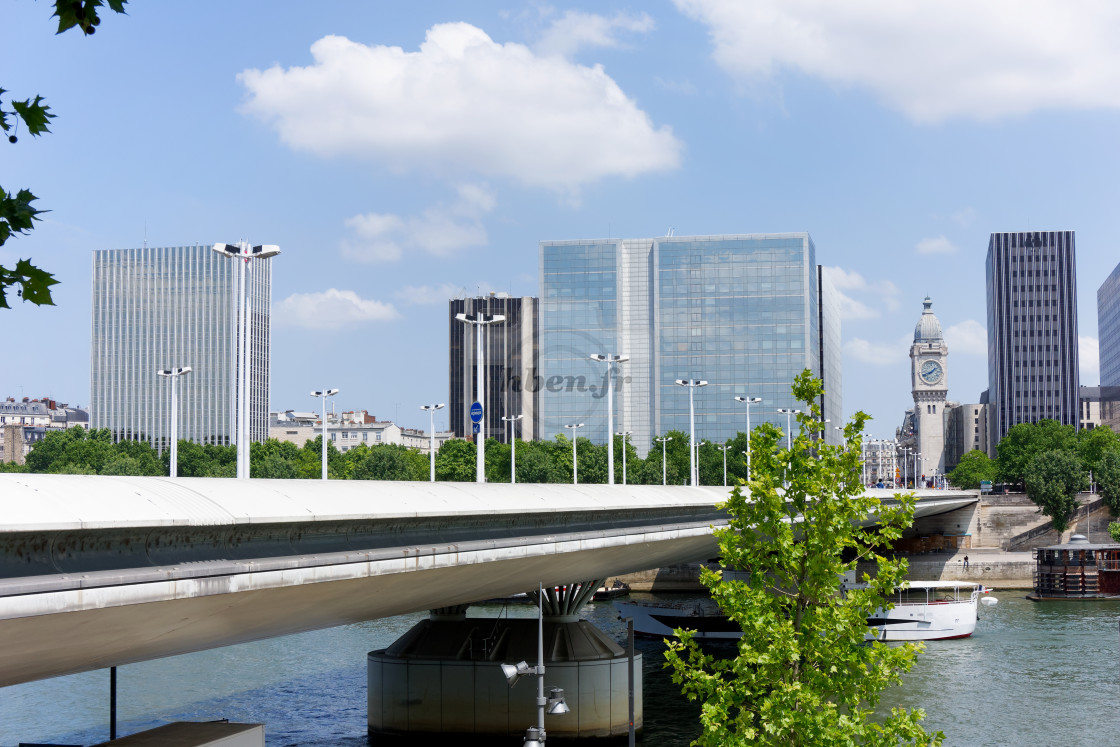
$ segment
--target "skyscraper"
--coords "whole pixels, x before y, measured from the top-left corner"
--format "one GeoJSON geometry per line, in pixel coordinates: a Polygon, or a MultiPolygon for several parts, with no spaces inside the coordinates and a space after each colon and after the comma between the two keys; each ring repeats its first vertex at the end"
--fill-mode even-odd
{"type": "Polygon", "coordinates": [[[450,299],[449,304],[449,429],[459,438],[472,437],[472,425],[468,411],[477,397],[475,377],[477,368],[476,333],[474,327],[457,320],[456,314],[504,315],[505,321],[483,326],[483,353],[486,373],[485,412],[485,436],[495,438],[504,443],[508,441],[511,425],[501,418],[522,415],[522,419],[513,423],[514,438],[534,441],[537,437],[537,317],[538,299],[531,297],[511,297],[505,294],[492,294],[475,298],[450,299]]]}
{"type": "Polygon", "coordinates": [[[1120,265],[1117,265],[1097,291],[1099,353],[1101,425],[1109,425],[1113,431],[1120,432],[1120,265]]]}
{"type": "MultiPolygon", "coordinates": [[[[168,437],[170,399],[167,383],[156,370],[191,365],[193,372],[179,381],[178,403],[179,437],[200,444],[230,444],[236,441],[235,409],[237,392],[238,318],[238,279],[236,263],[215,253],[209,245],[94,251],[92,271],[91,388],[90,406],[91,428],[109,428],[116,439],[142,439],[162,449],[168,437]]],[[[269,394],[271,259],[255,260],[249,288],[249,358],[252,364],[249,389],[250,441],[267,439],[269,394]]]]}
{"type": "MultiPolygon", "coordinates": [[[[570,423],[586,422],[585,435],[598,444],[607,440],[605,365],[589,359],[589,354],[625,354],[631,360],[616,366],[614,401],[616,431],[633,431],[632,442],[644,456],[653,437],[671,430],[689,431],[689,390],[674,383],[679,379],[705,379],[709,385],[694,392],[697,440],[720,442],[746,429],[747,408],[734,397],[761,397],[751,410],[752,426],[767,421],[786,427],[786,417],[775,410],[795,406],[790,389],[793,378],[806,367],[825,380],[826,393],[823,399],[825,417],[839,425],[841,417],[839,329],[830,283],[823,281],[809,234],[790,233],[541,242],[540,393],[541,438],[551,438],[570,423]]],[[[826,437],[834,442],[837,433],[829,427],[826,437]]]]}
{"type": "Polygon", "coordinates": [[[1079,386],[1075,243],[1074,231],[991,233],[986,263],[990,438],[993,446],[1017,423],[1051,419],[1077,427],[1079,408],[1079,386]]]}

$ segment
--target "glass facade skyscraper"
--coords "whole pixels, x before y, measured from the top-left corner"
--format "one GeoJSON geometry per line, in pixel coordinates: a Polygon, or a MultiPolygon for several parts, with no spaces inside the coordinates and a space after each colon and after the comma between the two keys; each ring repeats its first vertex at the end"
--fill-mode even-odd
{"type": "Polygon", "coordinates": [[[1014,424],[1048,419],[1079,426],[1079,374],[1075,247],[1074,231],[991,233],[986,263],[990,439],[993,448],[1014,424]]]}
{"type": "Polygon", "coordinates": [[[785,417],[775,410],[795,406],[790,389],[793,378],[806,367],[825,380],[824,416],[839,424],[841,416],[841,388],[839,324],[829,283],[822,281],[810,236],[798,233],[541,242],[540,247],[541,288],[540,333],[540,365],[543,385],[539,394],[542,438],[551,438],[569,423],[586,422],[584,434],[597,443],[606,442],[605,366],[588,358],[593,353],[629,354],[631,361],[618,365],[614,397],[616,430],[633,431],[632,442],[644,456],[653,438],[670,430],[689,431],[689,391],[675,384],[676,379],[704,379],[709,385],[694,392],[698,439],[720,443],[746,429],[746,409],[735,396],[763,398],[751,408],[752,425],[767,421],[786,427],[785,417]]]}
{"type": "MultiPolygon", "coordinates": [[[[156,374],[158,370],[191,365],[193,372],[178,379],[179,438],[203,444],[228,444],[236,442],[235,412],[237,391],[238,321],[238,262],[215,253],[209,245],[94,251],[92,271],[91,383],[90,410],[91,428],[109,428],[116,439],[143,439],[161,449],[167,445],[170,411],[169,382],[156,374]]],[[[249,355],[252,363],[249,389],[250,439],[257,442],[267,438],[269,396],[271,259],[254,260],[249,274],[249,355]]]]}
{"type": "Polygon", "coordinates": [[[1115,431],[1120,432],[1120,265],[1118,265],[1098,289],[1097,295],[1101,413],[1101,425],[1108,425],[1115,431]]]}

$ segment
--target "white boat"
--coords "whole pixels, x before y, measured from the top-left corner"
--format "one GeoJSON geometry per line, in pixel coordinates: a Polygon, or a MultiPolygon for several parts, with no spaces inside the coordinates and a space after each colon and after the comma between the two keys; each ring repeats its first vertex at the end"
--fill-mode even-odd
{"type": "Polygon", "coordinates": [[[620,618],[633,617],[635,634],[660,638],[673,637],[676,628],[683,628],[695,631],[695,638],[707,640],[733,640],[742,636],[739,626],[723,614],[715,603],[707,598],[679,603],[637,602],[614,602],[620,618]]]}
{"type": "MultiPolygon", "coordinates": [[[[896,641],[918,641],[969,637],[976,630],[978,604],[992,605],[997,602],[995,597],[987,596],[991,590],[978,583],[951,581],[909,581],[888,600],[893,606],[889,609],[878,608],[866,622],[871,629],[867,640],[896,641]]],[[[695,630],[695,638],[709,640],[732,640],[741,637],[741,630],[710,599],[700,599],[682,603],[614,602],[620,618],[633,617],[635,634],[661,638],[674,636],[675,628],[695,630]]]]}
{"type": "Polygon", "coordinates": [[[987,595],[992,590],[978,583],[954,581],[910,581],[894,592],[888,600],[892,605],[890,609],[878,608],[867,621],[872,630],[869,637],[883,641],[919,641],[963,638],[972,635],[976,627],[978,607],[982,598],[986,606],[996,603],[996,598],[987,595]]]}

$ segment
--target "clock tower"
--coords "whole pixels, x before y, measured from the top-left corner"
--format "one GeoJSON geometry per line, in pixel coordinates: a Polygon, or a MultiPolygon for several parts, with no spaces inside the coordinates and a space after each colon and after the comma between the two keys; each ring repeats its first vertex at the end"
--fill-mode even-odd
{"type": "Polygon", "coordinates": [[[932,300],[926,296],[923,312],[915,328],[914,340],[910,352],[912,363],[912,392],[914,400],[914,416],[916,443],[922,460],[919,472],[927,477],[944,474],[945,460],[945,405],[947,393],[947,379],[946,362],[948,351],[939,321],[932,311],[932,300]]]}

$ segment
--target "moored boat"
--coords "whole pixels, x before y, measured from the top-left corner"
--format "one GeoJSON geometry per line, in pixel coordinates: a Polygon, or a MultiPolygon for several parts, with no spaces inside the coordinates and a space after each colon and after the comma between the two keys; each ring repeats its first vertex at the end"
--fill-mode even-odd
{"type": "Polygon", "coordinates": [[[867,622],[872,631],[870,637],[883,641],[918,641],[951,639],[972,636],[978,619],[978,607],[982,597],[987,605],[994,604],[996,599],[987,595],[991,590],[978,583],[954,581],[909,581],[889,597],[890,608],[881,607],[874,612],[867,622]]]}
{"type": "Polygon", "coordinates": [[[695,638],[709,640],[733,640],[742,636],[741,629],[722,612],[715,603],[707,598],[680,603],[648,602],[614,602],[620,618],[633,617],[635,634],[656,638],[674,637],[676,628],[695,630],[695,638]]]}

